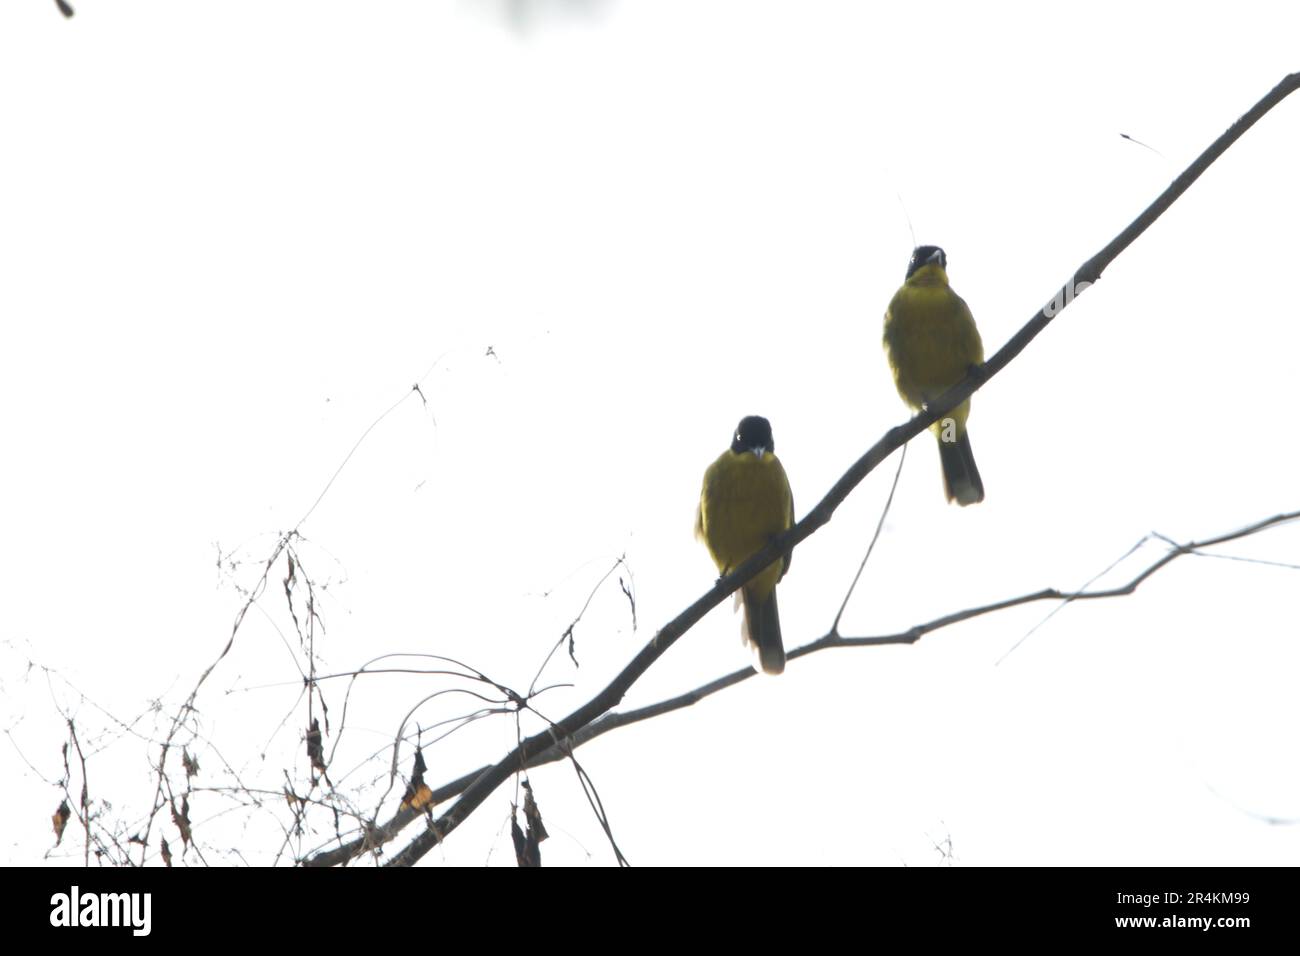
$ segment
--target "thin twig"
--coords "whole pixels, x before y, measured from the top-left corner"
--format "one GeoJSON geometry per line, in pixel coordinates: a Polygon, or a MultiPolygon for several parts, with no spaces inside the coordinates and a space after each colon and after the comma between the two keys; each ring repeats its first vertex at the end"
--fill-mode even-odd
{"type": "Polygon", "coordinates": [[[67,721],[68,729],[78,755],[81,770],[82,784],[79,799],[79,815],[83,824],[85,845],[83,864],[88,867],[91,838],[90,825],[90,815],[87,771],[85,757],[76,730],[74,721],[69,717],[67,721]]]}
{"type": "Polygon", "coordinates": [[[831,626],[831,633],[838,633],[839,624],[849,601],[858,583],[882,531],[884,523],[891,509],[893,500],[905,460],[908,445],[904,445],[901,451],[898,466],[886,501],[882,509],[881,514],[866,552],[831,626]]]}
{"type": "Polygon", "coordinates": [[[602,585],[621,566],[626,566],[625,555],[619,557],[604,575],[594,585],[581,609],[546,656],[531,682],[529,688],[529,696],[533,694],[537,682],[554,655],[566,641],[572,641],[574,629],[585,614],[602,585]]]}
{"type": "MultiPolygon", "coordinates": [[[[1073,598],[1067,597],[1041,619],[1023,635],[1002,655],[995,661],[994,666],[998,666],[1053,617],[1067,606],[1073,598]]],[[[1141,538],[1123,554],[1085,582],[1077,591],[1084,592],[1096,582],[1107,575],[1112,570],[1139,550],[1153,536],[1147,535],[1141,538]]]]}

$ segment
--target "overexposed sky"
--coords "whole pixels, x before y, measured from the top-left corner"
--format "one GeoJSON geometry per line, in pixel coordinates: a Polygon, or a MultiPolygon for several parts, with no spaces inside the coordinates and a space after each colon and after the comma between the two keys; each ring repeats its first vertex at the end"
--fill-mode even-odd
{"type": "MultiPolygon", "coordinates": [[[[38,0],[0,8],[0,420],[1,768],[10,796],[0,841],[4,862],[81,862],[80,832],[50,852],[68,715],[77,725],[99,824],[126,839],[153,805],[158,739],[229,631],[281,532],[299,526],[302,569],[318,586],[317,669],[338,675],[387,653],[446,654],[521,692],[619,555],[628,564],[601,587],[575,630],[577,662],[555,656],[536,707],[554,719],[586,700],[715,578],[690,530],[701,477],[743,414],[768,416],[802,516],[871,442],[907,416],[880,352],[881,317],[916,242],[940,244],[991,354],[1230,123],[1299,64],[1295,4],[924,4],[733,2],[78,3],[72,21],[38,0]],[[635,589],[636,631],[617,580],[635,589]]],[[[904,646],[819,653],[683,711],[610,734],[577,752],[633,864],[937,864],[948,839],[958,864],[1289,864],[1300,858],[1300,819],[1297,573],[1287,566],[1186,556],[1127,598],[1063,608],[1043,603],[981,618],[904,646]]],[[[973,402],[970,428],[988,499],[966,510],[944,504],[933,439],[914,442],[881,540],[844,620],[845,634],[880,634],[1043,587],[1079,588],[1152,531],[1186,542],[1299,508],[1297,432],[1289,411],[1300,327],[1290,280],[1300,256],[1300,99],[1268,115],[973,402]]],[[[189,746],[200,762],[188,864],[284,861],[331,844],[334,818],[319,808],[296,835],[280,788],[309,792],[301,649],[284,598],[282,561],[201,693],[189,746]]],[[[385,675],[348,681],[324,681],[331,774],[339,805],[392,812],[402,787],[382,798],[401,721],[420,724],[433,785],[504,756],[517,726],[499,715],[433,743],[443,724],[479,706],[442,676],[385,675]]],[[[882,509],[897,460],[890,459],[797,554],[779,595],[787,648],[828,629],[882,509]]],[[[702,684],[749,662],[728,602],[671,649],[622,702],[637,707],[702,684]]],[[[545,863],[608,865],[613,856],[571,767],[559,763],[530,775],[550,832],[545,863]]],[[[513,865],[507,785],[427,862],[513,865]]],[[[1300,528],[1284,527],[1219,549],[1225,555],[1300,565],[1300,528]]],[[[1121,584],[1162,552],[1152,540],[1098,583],[1121,584]]]]}

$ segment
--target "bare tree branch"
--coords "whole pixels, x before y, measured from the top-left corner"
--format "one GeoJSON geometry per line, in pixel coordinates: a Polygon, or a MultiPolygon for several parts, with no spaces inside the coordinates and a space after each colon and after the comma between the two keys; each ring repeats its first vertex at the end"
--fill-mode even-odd
{"type": "MultiPolygon", "coordinates": [[[[576,733],[617,704],[632,684],[674,643],[721,601],[827,523],[838,507],[864,478],[894,451],[958,405],[1009,364],[1070,303],[1099,278],[1112,261],[1166,211],[1212,163],[1262,117],[1300,85],[1300,73],[1293,73],[1285,78],[1206,149],[1155,201],[1110,243],[1080,267],[1055,296],[990,359],[907,423],[891,429],[858,459],[804,519],[772,541],[665,626],[605,689],[553,727],[529,738],[475,779],[457,802],[391,860],[388,865],[411,865],[458,827],[502,782],[557,742],[576,733]]],[[[894,643],[899,641],[862,639],[855,642],[894,643]]]]}
{"type": "MultiPolygon", "coordinates": [[[[1050,301],[981,367],[972,369],[965,379],[908,422],[890,430],[861,456],[804,519],[763,548],[662,628],[599,694],[548,729],[526,739],[497,763],[460,779],[470,781],[458,801],[389,861],[389,865],[411,865],[450,834],[510,775],[534,764],[551,749],[576,746],[582,732],[618,704],[629,688],[664,652],[720,602],[828,522],[838,507],[865,477],[898,448],[961,403],[1010,363],[1055,317],[1100,276],[1106,267],[1172,205],[1219,156],[1272,108],[1300,85],[1300,72],[1289,75],[1209,146],[1151,205],[1103,249],[1082,265],[1050,301]]],[[[832,633],[790,654],[790,659],[828,647],[912,642],[935,629],[985,613],[1036,600],[1112,596],[1131,592],[1147,577],[1183,553],[1215,542],[1188,545],[1167,555],[1123,589],[1074,596],[1050,589],[940,618],[899,635],[847,638],[832,633]]],[[[752,669],[730,675],[681,700],[691,702],[748,677],[752,669]]],[[[340,862],[342,846],[304,862],[317,866],[340,862]]],[[[1261,527],[1292,517],[1281,516],[1262,523],[1261,527]]],[[[364,842],[372,846],[373,835],[364,842]]]]}
{"type": "Polygon", "coordinates": [[[844,637],[831,633],[789,655],[790,659],[828,647],[841,646],[865,646],[885,644],[912,644],[929,633],[982,615],[1041,600],[1058,600],[1067,604],[1075,601],[1118,597],[1132,595],[1141,584],[1158,571],[1183,555],[1197,553],[1202,549],[1255,534],[1261,531],[1300,518],[1300,511],[1293,511],[1262,520],[1244,528],[1202,541],[1195,541],[1177,545],[1125,584],[1117,587],[1095,591],[1065,592],[1051,588],[949,614],[898,633],[889,635],[858,637],[844,637]]]}
{"type": "MultiPolygon", "coordinates": [[[[1147,579],[1185,554],[1201,554],[1203,549],[1245,538],[1300,518],[1300,510],[1280,514],[1205,540],[1182,543],[1170,542],[1170,550],[1122,585],[1099,590],[1071,592],[1048,588],[947,614],[893,634],[844,637],[833,627],[826,635],[788,653],[787,661],[834,648],[913,644],[928,634],[982,616],[1038,601],[1055,600],[1068,604],[1075,601],[1114,598],[1132,595],[1147,579]]],[[[609,712],[531,758],[523,770],[570,758],[574,750],[595,738],[616,729],[688,707],[756,675],[754,668],[745,667],[677,696],[626,712],[609,712]]],[[[421,811],[400,810],[386,825],[372,827],[365,837],[315,855],[302,862],[308,866],[331,866],[345,863],[361,853],[396,837],[399,832],[421,815],[421,811]]],[[[484,766],[434,790],[432,804],[443,802],[464,791],[493,767],[484,766]]],[[[1154,533],[1138,541],[1139,545],[1152,537],[1169,540],[1154,533]]]]}

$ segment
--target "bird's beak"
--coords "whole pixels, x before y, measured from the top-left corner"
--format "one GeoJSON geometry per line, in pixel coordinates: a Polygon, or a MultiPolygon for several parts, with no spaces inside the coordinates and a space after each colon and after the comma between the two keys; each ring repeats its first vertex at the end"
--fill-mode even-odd
{"type": "Polygon", "coordinates": [[[936,263],[941,261],[942,254],[938,249],[926,259],[927,264],[936,263]]]}
{"type": "Polygon", "coordinates": [[[761,446],[757,446],[751,449],[751,450],[759,461],[761,462],[766,452],[765,448],[761,446]]]}

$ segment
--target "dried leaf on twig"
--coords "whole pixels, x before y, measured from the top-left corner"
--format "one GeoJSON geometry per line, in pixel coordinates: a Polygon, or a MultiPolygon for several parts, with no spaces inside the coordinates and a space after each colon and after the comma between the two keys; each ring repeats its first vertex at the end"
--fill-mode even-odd
{"type": "Polygon", "coordinates": [[[56,835],[56,846],[60,844],[67,822],[71,816],[71,810],[66,800],[62,800],[52,817],[53,828],[56,835]]]}

